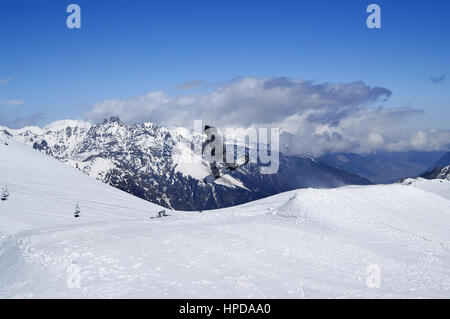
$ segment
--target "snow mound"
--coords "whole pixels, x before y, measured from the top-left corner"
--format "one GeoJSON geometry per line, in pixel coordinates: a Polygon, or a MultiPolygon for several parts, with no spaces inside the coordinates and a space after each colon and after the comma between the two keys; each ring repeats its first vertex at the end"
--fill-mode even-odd
{"type": "Polygon", "coordinates": [[[275,215],[280,217],[291,218],[298,218],[304,221],[306,221],[308,217],[308,207],[298,198],[298,194],[295,194],[291,197],[277,209],[272,213],[275,215]]]}

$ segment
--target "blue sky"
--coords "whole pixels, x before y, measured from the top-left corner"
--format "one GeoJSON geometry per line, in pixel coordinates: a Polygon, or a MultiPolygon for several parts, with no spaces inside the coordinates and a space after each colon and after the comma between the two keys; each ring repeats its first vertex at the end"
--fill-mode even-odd
{"type": "Polygon", "coordinates": [[[380,103],[386,107],[408,107],[423,109],[426,113],[408,122],[411,127],[450,129],[450,79],[445,78],[437,84],[430,79],[450,73],[450,0],[421,1],[366,1],[354,0],[332,1],[262,1],[242,0],[238,1],[192,0],[174,1],[100,0],[44,1],[0,0],[0,101],[24,101],[21,105],[0,105],[0,120],[5,124],[43,124],[63,118],[80,118],[92,109],[94,103],[113,98],[127,99],[160,89],[173,96],[191,93],[204,93],[237,77],[285,77],[333,83],[361,81],[372,87],[378,86],[392,90],[392,95],[386,102],[380,103]],[[364,22],[368,15],[365,10],[369,3],[378,3],[382,11],[382,30],[369,30],[364,22]],[[78,30],[66,28],[66,6],[72,2],[80,5],[82,12],[82,28],[78,30]],[[201,81],[205,84],[193,90],[179,90],[174,87],[189,81],[201,81]]]}

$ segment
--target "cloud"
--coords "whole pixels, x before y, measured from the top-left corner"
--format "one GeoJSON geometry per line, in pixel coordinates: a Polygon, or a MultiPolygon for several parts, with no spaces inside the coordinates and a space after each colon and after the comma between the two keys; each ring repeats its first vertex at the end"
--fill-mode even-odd
{"type": "Polygon", "coordinates": [[[10,77],[4,78],[0,78],[0,87],[1,85],[5,85],[7,84],[11,81],[13,77],[11,75],[10,77]]]}
{"type": "Polygon", "coordinates": [[[369,102],[387,98],[391,95],[391,91],[383,88],[372,88],[361,82],[355,82],[344,84],[315,84],[311,82],[292,79],[269,79],[243,78],[219,86],[210,93],[202,95],[188,95],[172,97],[161,91],[152,92],[147,95],[126,100],[115,99],[107,100],[95,104],[93,110],[87,114],[88,118],[94,120],[101,120],[106,116],[117,115],[124,120],[131,123],[149,121],[167,125],[175,124],[182,125],[191,125],[193,119],[202,119],[216,125],[241,126],[260,124],[269,124],[295,114],[312,109],[330,108],[339,109],[344,106],[353,107],[369,102]]]}
{"type": "Polygon", "coordinates": [[[93,108],[86,116],[87,120],[98,121],[111,116],[118,116],[127,123],[153,122],[162,125],[177,125],[192,128],[194,119],[200,119],[204,122],[220,127],[246,128],[253,127],[279,127],[283,132],[281,142],[283,150],[296,154],[308,154],[316,156],[326,152],[370,152],[383,149],[397,150],[418,149],[447,149],[450,139],[450,131],[429,131],[405,130],[404,125],[409,118],[422,114],[421,110],[409,108],[384,108],[375,106],[389,98],[392,93],[389,89],[370,86],[361,81],[346,83],[320,83],[288,78],[248,78],[238,79],[218,86],[212,92],[205,94],[195,94],[173,97],[161,91],[154,92],[128,100],[112,99],[96,103],[93,108]]]}
{"type": "MultiPolygon", "coordinates": [[[[19,106],[23,104],[24,102],[23,100],[13,99],[4,99],[0,100],[0,106],[19,106]]],[[[0,78],[0,86],[8,84],[12,79],[13,77],[11,76],[7,78],[0,78]]]]}
{"type": "Polygon", "coordinates": [[[23,104],[24,102],[23,100],[9,99],[2,99],[4,100],[0,100],[0,106],[19,106],[23,104]]]}
{"type": "Polygon", "coordinates": [[[42,124],[45,120],[47,115],[43,112],[36,112],[36,113],[23,117],[17,117],[13,119],[9,119],[9,118],[0,114],[0,125],[5,126],[12,129],[17,129],[22,128],[27,126],[38,125],[42,124]]]}
{"type": "Polygon", "coordinates": [[[190,80],[192,81],[185,82],[175,87],[175,89],[183,90],[192,89],[196,88],[205,84],[203,81],[199,80],[190,80]]]}
{"type": "Polygon", "coordinates": [[[434,84],[438,84],[446,80],[447,74],[443,74],[439,76],[432,76],[430,77],[430,81],[434,84]]]}

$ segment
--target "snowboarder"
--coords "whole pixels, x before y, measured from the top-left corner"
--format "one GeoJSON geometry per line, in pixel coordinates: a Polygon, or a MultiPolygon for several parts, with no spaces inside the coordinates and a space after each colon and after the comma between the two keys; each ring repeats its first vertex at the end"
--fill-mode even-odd
{"type": "Polygon", "coordinates": [[[207,137],[202,149],[202,153],[205,159],[210,164],[211,174],[204,178],[204,182],[208,184],[213,181],[248,163],[249,159],[246,154],[243,159],[238,159],[230,164],[226,162],[227,158],[226,153],[226,147],[221,136],[218,131],[217,128],[206,125],[204,131],[207,137]]]}
{"type": "Polygon", "coordinates": [[[206,140],[202,148],[202,153],[206,160],[209,162],[211,171],[213,175],[218,175],[220,167],[219,166],[223,161],[226,155],[226,150],[223,144],[222,137],[218,134],[218,130],[216,128],[205,125],[204,131],[207,136],[206,140]],[[222,146],[222,149],[215,147],[218,145],[222,146]]]}
{"type": "Polygon", "coordinates": [[[81,210],[79,206],[79,205],[78,201],[75,207],[74,217],[77,218],[80,216],[81,210]]]}
{"type": "Polygon", "coordinates": [[[7,186],[5,186],[2,191],[1,200],[4,201],[8,199],[9,195],[8,189],[7,186]]]}

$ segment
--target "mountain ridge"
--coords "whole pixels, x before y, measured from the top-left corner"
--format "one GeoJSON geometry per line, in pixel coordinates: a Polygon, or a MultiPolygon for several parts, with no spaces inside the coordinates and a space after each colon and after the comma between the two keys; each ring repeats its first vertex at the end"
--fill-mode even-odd
{"type": "Polygon", "coordinates": [[[41,129],[33,127],[9,131],[15,138],[37,150],[68,164],[106,183],[137,196],[169,208],[187,210],[210,209],[232,206],[291,190],[299,188],[317,187],[326,188],[354,184],[365,185],[371,182],[359,176],[317,161],[309,157],[291,156],[280,153],[280,168],[276,174],[266,175],[260,173],[262,165],[258,163],[250,164],[211,185],[207,185],[201,180],[209,173],[208,168],[202,166],[202,157],[191,150],[193,140],[180,133],[180,128],[171,130],[152,123],[146,123],[130,125],[125,124],[116,116],[95,124],[79,121],[65,120],[50,124],[41,129]],[[180,159],[189,155],[194,161],[190,164],[183,163],[180,159]]]}
{"type": "Polygon", "coordinates": [[[431,165],[445,153],[445,151],[440,151],[426,152],[416,151],[394,152],[381,151],[373,154],[339,153],[327,154],[318,157],[319,160],[329,165],[340,168],[366,178],[375,183],[394,183],[401,179],[411,177],[417,177],[429,169],[431,165]]]}

